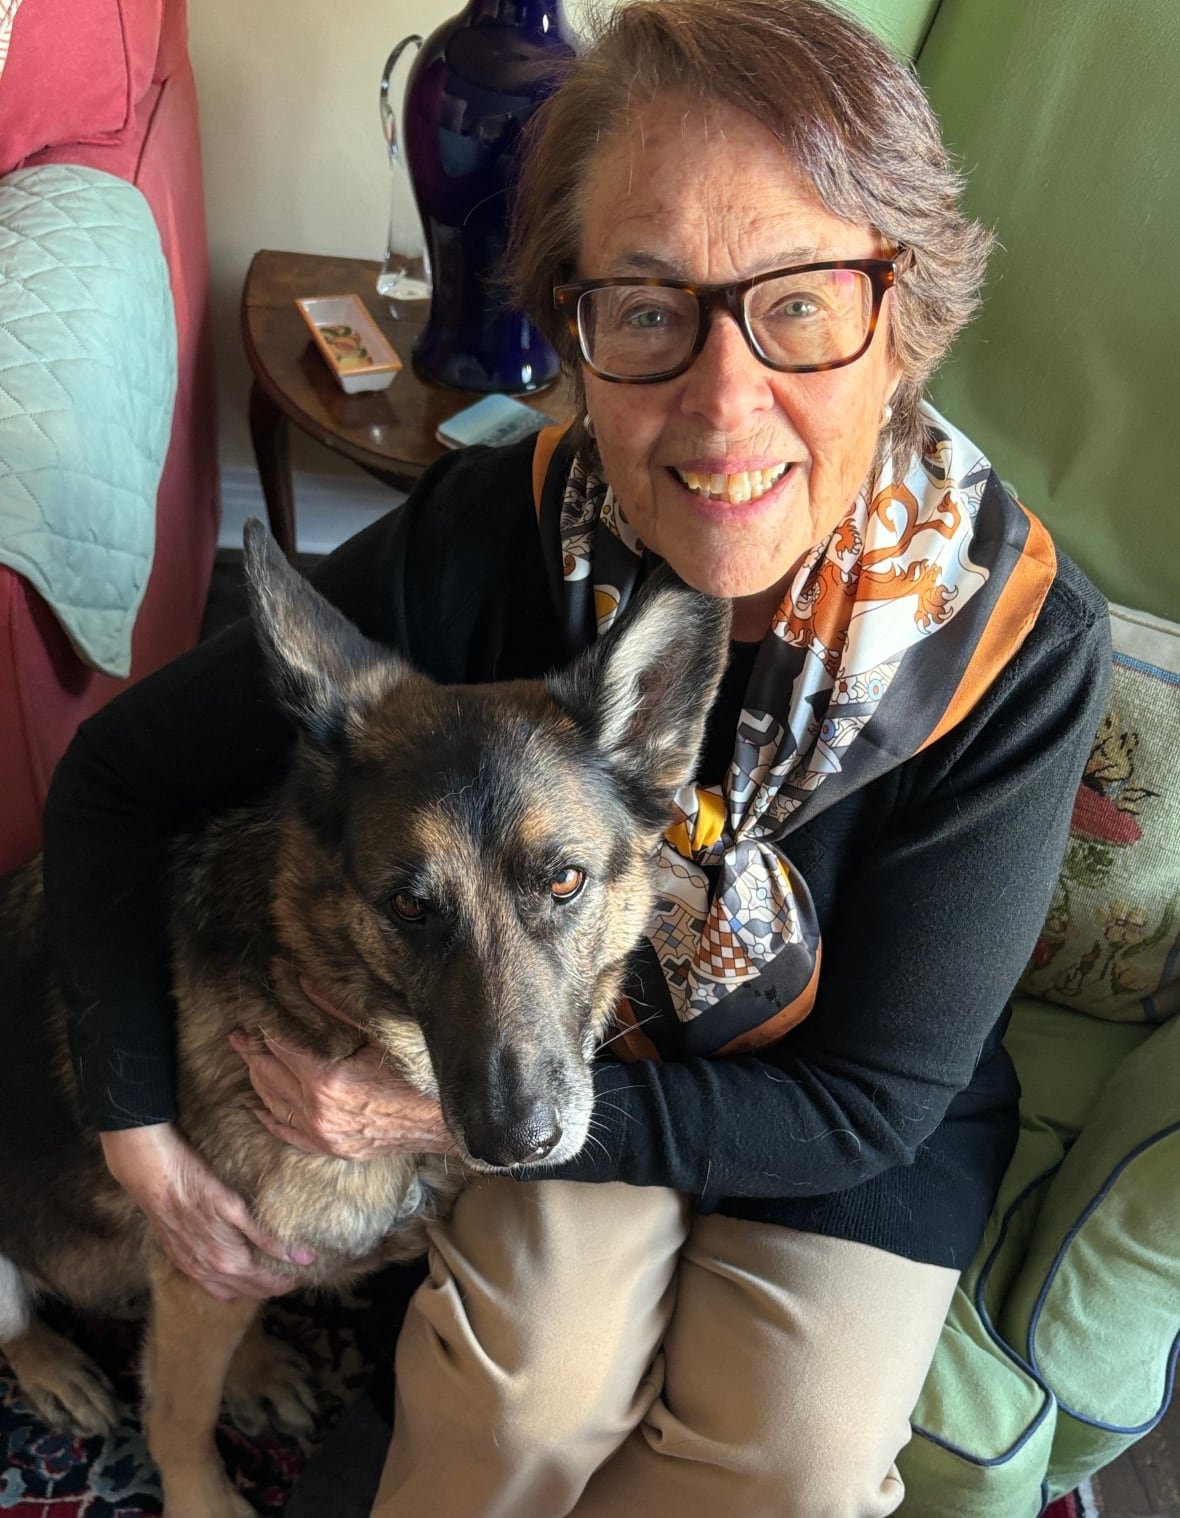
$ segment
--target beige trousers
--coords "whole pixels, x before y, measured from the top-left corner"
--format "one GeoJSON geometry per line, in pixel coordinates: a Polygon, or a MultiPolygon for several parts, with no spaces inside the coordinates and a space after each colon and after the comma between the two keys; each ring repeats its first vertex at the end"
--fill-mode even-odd
{"type": "Polygon", "coordinates": [[[874,1518],[895,1512],[905,1492],[895,1465],[958,1278],[953,1270],[909,1262],[868,1246],[716,1216],[695,1217],[679,1193],[657,1189],[547,1181],[528,1185],[494,1177],[464,1192],[448,1225],[434,1228],[427,1277],[412,1303],[397,1349],[395,1431],[372,1518],[874,1518]]]}

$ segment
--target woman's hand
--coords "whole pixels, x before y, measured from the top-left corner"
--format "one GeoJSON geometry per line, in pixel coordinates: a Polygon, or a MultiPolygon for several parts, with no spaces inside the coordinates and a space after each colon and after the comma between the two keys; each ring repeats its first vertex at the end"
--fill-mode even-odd
{"type": "Polygon", "coordinates": [[[288,1274],[272,1273],[255,1263],[250,1245],[275,1258],[306,1266],[315,1258],[312,1250],[290,1250],[260,1229],[241,1196],[224,1186],[170,1122],[99,1134],[109,1171],[142,1209],[167,1256],[175,1266],[196,1280],[214,1299],[224,1302],[241,1297],[267,1298],[290,1290],[296,1283],[288,1274]]]}
{"type": "Polygon", "coordinates": [[[247,1063],[252,1084],[264,1105],[257,1116],[273,1135],[309,1153],[319,1153],[350,1161],[369,1160],[388,1153],[445,1153],[455,1148],[438,1103],[411,1087],[388,1063],[380,1051],[368,1044],[346,1058],[328,1061],[291,1042],[247,1035],[239,1030],[230,1036],[230,1043],[247,1063]]]}

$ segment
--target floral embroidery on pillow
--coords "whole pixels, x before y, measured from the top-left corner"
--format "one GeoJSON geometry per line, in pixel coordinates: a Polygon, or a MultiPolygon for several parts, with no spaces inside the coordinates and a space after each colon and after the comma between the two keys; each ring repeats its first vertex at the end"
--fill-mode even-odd
{"type": "MultiPolygon", "coordinates": [[[[1152,805],[1162,793],[1141,782],[1140,735],[1111,710],[1100,724],[1074,803],[1069,842],[1050,910],[1020,986],[1027,992],[1074,1004],[1099,1015],[1143,1017],[1140,999],[1151,994],[1159,983],[1159,968],[1150,952],[1177,935],[1180,889],[1160,908],[1135,899],[1136,863],[1130,859],[1151,821],[1152,805]]],[[[1151,896],[1151,879],[1144,882],[1144,897],[1151,896]]]]}

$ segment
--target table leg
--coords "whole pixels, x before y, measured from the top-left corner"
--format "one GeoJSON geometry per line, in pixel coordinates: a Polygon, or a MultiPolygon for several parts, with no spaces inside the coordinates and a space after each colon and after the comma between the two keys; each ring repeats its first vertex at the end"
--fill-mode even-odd
{"type": "Polygon", "coordinates": [[[255,380],[251,388],[249,404],[249,421],[252,443],[272,533],[287,559],[294,562],[296,550],[295,507],[290,461],[288,419],[255,380]]]}

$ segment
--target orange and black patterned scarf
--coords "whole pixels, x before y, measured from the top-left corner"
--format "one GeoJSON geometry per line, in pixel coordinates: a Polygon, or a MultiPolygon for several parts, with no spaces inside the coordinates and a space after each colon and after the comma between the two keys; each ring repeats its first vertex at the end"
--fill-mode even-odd
{"type": "MultiPolygon", "coordinates": [[[[1056,573],[1055,551],[1045,529],[1006,491],[977,447],[928,407],[926,446],[906,471],[883,470],[870,480],[833,534],[807,554],[754,660],[724,784],[685,787],[676,798],[683,819],[667,831],[658,856],[658,901],[648,938],[655,955],[639,956],[634,993],[621,1010],[631,1055],[733,1053],[775,1040],[809,1013],[815,998],[821,958],[820,932],[806,883],[789,860],[789,834],[820,811],[909,759],[948,732],[970,711],[1023,643],[1056,573]]],[[[566,651],[586,646],[609,627],[652,563],[589,453],[577,452],[561,492],[537,492],[543,536],[561,538],[566,651]],[[560,513],[560,522],[545,523],[545,510],[560,513]]]]}

